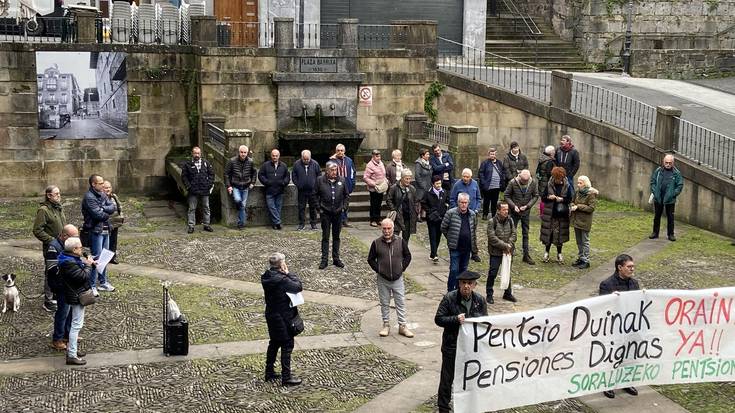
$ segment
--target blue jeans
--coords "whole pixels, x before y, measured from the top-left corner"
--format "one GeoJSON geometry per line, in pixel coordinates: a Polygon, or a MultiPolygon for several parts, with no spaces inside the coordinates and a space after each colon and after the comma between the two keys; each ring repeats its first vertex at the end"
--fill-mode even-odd
{"type": "Polygon", "coordinates": [[[71,323],[71,317],[69,316],[70,310],[70,306],[65,303],[65,299],[63,293],[59,293],[57,296],[57,308],[54,317],[53,341],[59,341],[69,336],[71,323]]]}
{"type": "MultiPolygon", "coordinates": [[[[91,253],[94,257],[98,257],[101,253],[103,249],[109,249],[109,234],[105,234],[101,233],[100,234],[90,233],[90,245],[91,253]]],[[[100,273],[96,270],[90,272],[90,287],[95,287],[95,278],[99,279],[99,285],[107,283],[106,270],[100,273]]]]}
{"type": "Polygon", "coordinates": [[[458,290],[458,281],[457,279],[458,275],[467,270],[471,253],[471,251],[461,251],[454,249],[450,249],[450,270],[447,285],[447,291],[458,290]]]}
{"type": "Polygon", "coordinates": [[[281,225],[281,210],[282,206],[283,194],[279,194],[273,195],[266,194],[266,202],[269,213],[270,219],[272,225],[281,225]]]}
{"type": "Polygon", "coordinates": [[[77,351],[78,339],[79,333],[83,326],[84,318],[84,306],[77,304],[73,305],[70,305],[71,311],[71,315],[72,319],[71,326],[67,348],[67,357],[72,358],[77,358],[77,351]]]}
{"type": "Polygon", "coordinates": [[[249,189],[240,189],[233,187],[232,193],[233,201],[237,204],[238,212],[238,225],[245,225],[247,218],[246,206],[249,193],[249,189]]]}

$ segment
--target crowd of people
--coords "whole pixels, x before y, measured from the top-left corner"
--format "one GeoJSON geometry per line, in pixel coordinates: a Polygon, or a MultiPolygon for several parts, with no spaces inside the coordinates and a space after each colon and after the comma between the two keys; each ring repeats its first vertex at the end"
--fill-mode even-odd
{"type": "MultiPolygon", "coordinates": [[[[410,236],[416,233],[419,222],[427,222],[431,261],[439,262],[438,247],[444,235],[449,252],[447,291],[435,317],[436,324],[444,328],[442,369],[438,404],[441,411],[448,410],[457,332],[464,319],[487,314],[487,306],[494,303],[494,288],[502,263],[515,254],[518,222],[521,222],[522,261],[535,266],[529,246],[530,213],[538,202],[541,227],[539,238],[545,249],[542,260],[549,263],[552,245],[556,247],[556,262],[563,264],[562,249],[573,227],[578,250],[574,268],[590,268],[590,234],[598,193],[587,176],[576,177],[581,159],[569,136],[564,135],[558,147],[546,146],[539,158],[535,173],[531,175],[528,159],[515,141],[501,161],[496,147],[489,148],[474,180],[472,168],[462,168],[459,179],[454,180],[455,164],[451,155],[437,144],[421,150],[412,168],[403,161],[401,150],[392,150],[390,163],[383,163],[381,150],[373,150],[362,176],[370,195],[370,227],[380,227],[382,233],[372,243],[366,260],[375,273],[383,325],[378,336],[389,337],[391,297],[396,310],[399,336],[414,337],[408,322],[403,275],[411,263],[410,236]],[[479,221],[487,221],[488,275],[484,296],[473,291],[481,275],[467,270],[471,259],[480,262],[476,237],[479,221]],[[383,202],[388,207],[387,217],[382,214],[383,202]]],[[[84,308],[101,292],[115,291],[104,270],[97,269],[97,261],[103,250],[117,251],[117,231],[124,221],[121,204],[109,181],[96,174],[89,177],[89,189],[84,195],[81,207],[84,223],[80,229],[66,222],[58,186],[48,186],[33,225],[33,234],[42,242],[46,271],[43,308],[54,313],[53,349],[66,352],[67,365],[85,365],[78,337],[84,322],[84,308]],[[92,255],[85,254],[83,247],[88,246],[92,255]]],[[[310,228],[317,231],[319,219],[322,232],[320,270],[328,266],[331,240],[332,264],[342,269],[345,265],[340,258],[340,229],[349,226],[349,201],[356,184],[355,164],[340,143],[322,169],[306,149],[290,169],[280,159],[279,149],[272,149],[269,159],[256,170],[248,146],[240,146],[238,154],[227,162],[222,180],[238,210],[237,229],[246,227],[248,195],[258,180],[263,185],[271,228],[282,230],[281,213],[285,189],[292,181],[298,192],[298,230],[306,230],[307,208],[310,228]]],[[[269,256],[269,268],[261,277],[266,303],[265,313],[270,339],[266,359],[265,380],[279,380],[287,387],[302,383],[291,373],[290,358],[295,338],[303,329],[303,322],[288,295],[300,293],[303,287],[297,275],[288,271],[285,255],[279,252],[269,256]],[[282,371],[278,375],[273,368],[280,349],[282,371]]],[[[211,163],[202,158],[201,149],[194,147],[190,159],[182,164],[182,181],[187,191],[188,207],[187,233],[194,233],[196,210],[201,205],[203,230],[212,232],[209,197],[214,187],[215,172],[211,163]]],[[[658,237],[661,215],[666,211],[668,240],[674,241],[674,205],[684,183],[671,155],[667,155],[650,178],[650,201],[656,210],[651,238],[658,237]]],[[[600,286],[600,294],[638,288],[631,278],[634,269],[631,257],[620,255],[613,275],[600,286]]],[[[506,281],[501,298],[516,303],[511,281],[506,281]]]]}

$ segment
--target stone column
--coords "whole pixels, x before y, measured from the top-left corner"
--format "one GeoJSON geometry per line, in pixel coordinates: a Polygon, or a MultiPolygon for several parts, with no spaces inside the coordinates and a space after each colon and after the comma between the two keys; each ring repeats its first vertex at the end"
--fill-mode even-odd
{"type": "Polygon", "coordinates": [[[217,31],[216,18],[213,16],[191,16],[191,44],[193,45],[205,47],[213,47],[217,46],[217,31]]]}
{"type": "Polygon", "coordinates": [[[423,123],[427,121],[428,117],[423,113],[409,113],[404,116],[404,126],[406,133],[406,139],[425,139],[425,136],[423,128],[423,123]]]}
{"type": "Polygon", "coordinates": [[[74,13],[76,18],[77,34],[77,43],[97,43],[96,22],[96,14],[97,13],[85,10],[79,10],[74,13]]]}
{"type": "Polygon", "coordinates": [[[657,106],[657,113],[654,136],[654,145],[666,151],[674,151],[678,150],[679,124],[679,118],[683,112],[680,109],[669,106],[657,106]]]}
{"type": "Polygon", "coordinates": [[[226,142],[225,155],[231,157],[238,155],[238,150],[241,145],[246,145],[252,152],[252,140],[253,132],[248,129],[226,129],[224,130],[226,142]]]}
{"type": "Polygon", "coordinates": [[[462,169],[469,168],[476,171],[479,166],[479,159],[477,141],[478,128],[470,125],[462,125],[460,126],[450,126],[449,129],[450,134],[449,151],[455,161],[454,176],[456,177],[460,174],[462,169]]]}
{"type": "Polygon", "coordinates": [[[552,75],[551,86],[551,106],[565,111],[569,111],[571,107],[572,85],[572,73],[559,70],[553,70],[551,74],[552,75]]]}
{"type": "Polygon", "coordinates": [[[277,17],[273,17],[274,27],[274,47],[277,49],[294,49],[294,18],[277,17]]]}
{"type": "Polygon", "coordinates": [[[390,22],[393,26],[391,34],[391,45],[401,45],[407,49],[417,51],[421,56],[432,57],[436,58],[437,52],[437,22],[432,20],[394,20],[390,22]]]}
{"type": "Polygon", "coordinates": [[[337,49],[354,50],[358,49],[358,19],[350,19],[346,18],[344,19],[338,19],[339,29],[338,27],[337,42],[337,49]]]}

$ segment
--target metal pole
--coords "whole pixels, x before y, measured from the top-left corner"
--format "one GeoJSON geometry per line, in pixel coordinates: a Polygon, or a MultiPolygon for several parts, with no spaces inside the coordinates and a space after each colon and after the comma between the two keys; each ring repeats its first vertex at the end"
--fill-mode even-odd
{"type": "Polygon", "coordinates": [[[628,5],[627,27],[625,37],[622,54],[623,73],[627,75],[631,75],[630,66],[631,48],[632,40],[632,36],[633,2],[629,0],[628,5]]]}

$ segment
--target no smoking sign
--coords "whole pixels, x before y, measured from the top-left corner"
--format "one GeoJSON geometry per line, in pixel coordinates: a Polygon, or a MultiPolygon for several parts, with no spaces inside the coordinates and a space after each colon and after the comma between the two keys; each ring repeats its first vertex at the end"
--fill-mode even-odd
{"type": "Polygon", "coordinates": [[[372,106],[372,101],[373,97],[372,88],[371,86],[361,86],[358,91],[359,103],[360,106],[372,106]]]}

